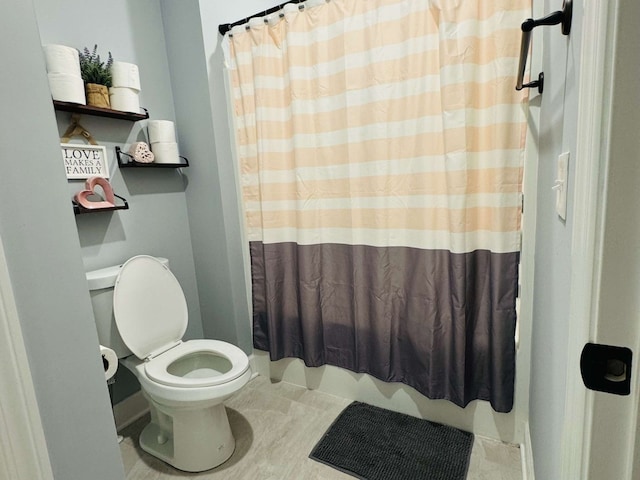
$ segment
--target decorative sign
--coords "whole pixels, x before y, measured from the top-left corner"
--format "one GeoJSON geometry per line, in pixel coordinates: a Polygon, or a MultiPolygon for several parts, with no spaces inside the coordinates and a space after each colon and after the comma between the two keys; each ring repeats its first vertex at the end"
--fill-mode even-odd
{"type": "Polygon", "coordinates": [[[107,160],[106,149],[104,146],[100,146],[77,144],[69,144],[63,143],[61,146],[63,160],[67,179],[86,179],[90,177],[97,176],[105,178],[109,178],[108,164],[107,160]]]}

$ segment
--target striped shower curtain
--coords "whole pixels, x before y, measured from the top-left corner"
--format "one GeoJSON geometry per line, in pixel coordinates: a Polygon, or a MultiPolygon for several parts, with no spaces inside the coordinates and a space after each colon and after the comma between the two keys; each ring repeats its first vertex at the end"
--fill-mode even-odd
{"type": "Polygon", "coordinates": [[[476,399],[488,400],[497,412],[511,411],[514,393],[516,300],[520,234],[522,165],[525,133],[524,93],[515,92],[521,21],[530,15],[530,0],[310,0],[303,5],[286,5],[282,12],[232,29],[223,40],[233,114],[237,157],[251,261],[254,347],[269,352],[272,360],[298,356],[308,366],[333,365],[369,374],[388,382],[404,382],[432,399],[447,399],[462,407],[476,399]]]}

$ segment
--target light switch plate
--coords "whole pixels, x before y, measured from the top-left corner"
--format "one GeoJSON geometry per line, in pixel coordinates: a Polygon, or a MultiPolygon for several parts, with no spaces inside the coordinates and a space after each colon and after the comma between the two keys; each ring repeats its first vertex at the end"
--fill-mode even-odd
{"type": "Polygon", "coordinates": [[[556,189],[556,211],[558,215],[562,220],[566,220],[567,200],[568,176],[568,165],[570,154],[569,152],[565,152],[559,155],[557,165],[557,173],[555,191],[556,189]]]}

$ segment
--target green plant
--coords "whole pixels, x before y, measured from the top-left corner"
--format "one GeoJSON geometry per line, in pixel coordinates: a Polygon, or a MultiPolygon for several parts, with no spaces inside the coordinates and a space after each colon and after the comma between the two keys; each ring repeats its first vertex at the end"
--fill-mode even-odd
{"type": "Polygon", "coordinates": [[[82,52],[79,52],[81,75],[85,83],[92,83],[104,85],[111,88],[112,83],[111,68],[113,61],[111,52],[108,52],[108,59],[106,63],[102,61],[99,54],[97,54],[97,45],[95,45],[92,53],[86,46],[82,52]]]}

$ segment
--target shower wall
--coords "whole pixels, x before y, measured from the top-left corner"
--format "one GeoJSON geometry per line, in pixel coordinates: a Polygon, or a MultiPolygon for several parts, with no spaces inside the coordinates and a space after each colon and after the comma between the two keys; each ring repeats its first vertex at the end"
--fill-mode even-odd
{"type": "MultiPolygon", "coordinates": [[[[567,340],[569,336],[569,304],[571,281],[571,255],[574,179],[576,159],[571,157],[569,166],[567,221],[560,219],[555,212],[555,192],[551,190],[556,180],[557,156],[564,152],[575,153],[577,132],[579,67],[583,9],[582,2],[574,2],[571,36],[563,36],[559,26],[537,28],[532,35],[542,37],[543,50],[533,54],[542,59],[541,69],[545,74],[544,95],[538,96],[533,90],[531,94],[531,109],[536,110],[540,120],[536,146],[538,150],[536,223],[535,240],[535,278],[533,296],[533,309],[531,351],[530,414],[529,419],[536,477],[544,479],[561,478],[562,431],[565,407],[567,356],[567,340]]],[[[560,8],[559,2],[535,2],[534,8],[536,18],[560,8]]],[[[525,198],[525,217],[527,213],[527,198],[525,198]]],[[[532,75],[537,75],[538,70],[532,70],[532,75]]]]}

